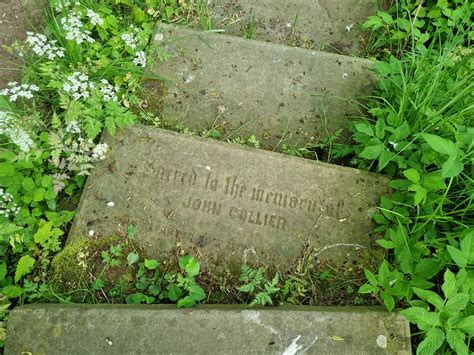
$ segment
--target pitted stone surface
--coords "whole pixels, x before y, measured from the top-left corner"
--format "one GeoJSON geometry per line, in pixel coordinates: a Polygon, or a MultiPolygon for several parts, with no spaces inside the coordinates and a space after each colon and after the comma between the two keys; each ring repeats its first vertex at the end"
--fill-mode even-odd
{"type": "Polygon", "coordinates": [[[3,88],[9,81],[18,80],[21,74],[22,64],[18,57],[5,48],[12,45],[15,40],[25,39],[27,30],[34,30],[40,28],[39,24],[42,19],[42,11],[46,0],[0,0],[0,88],[3,88]]]}
{"type": "Polygon", "coordinates": [[[329,133],[346,127],[350,118],[360,114],[360,107],[354,103],[355,99],[371,92],[374,77],[369,70],[371,62],[367,60],[263,42],[246,40],[241,38],[214,33],[193,31],[160,24],[154,37],[172,56],[168,61],[156,64],[153,70],[168,81],[163,85],[149,84],[150,103],[169,121],[200,131],[216,128],[229,138],[256,135],[265,149],[279,151],[284,143],[301,147],[310,142],[317,142],[322,138],[327,138],[329,133]]]}
{"type": "Polygon", "coordinates": [[[357,256],[359,250],[370,245],[374,237],[372,233],[373,225],[369,215],[383,193],[388,193],[388,179],[381,176],[352,169],[206,139],[187,136],[153,128],[137,126],[123,130],[114,137],[105,136],[105,142],[111,147],[107,158],[99,163],[88,179],[76,217],[70,233],[70,239],[88,235],[91,229],[98,236],[107,236],[125,230],[131,222],[137,227],[137,241],[153,256],[168,256],[179,243],[187,251],[199,256],[206,265],[219,265],[231,263],[262,262],[267,265],[286,266],[299,255],[307,244],[315,248],[315,255],[320,259],[340,263],[357,256]]]}
{"type": "Polygon", "coordinates": [[[382,5],[382,1],[375,0],[259,0],[214,0],[210,2],[217,21],[217,27],[225,29],[226,33],[238,36],[244,36],[252,33],[254,38],[292,46],[306,47],[343,54],[356,54],[361,51],[361,42],[363,43],[364,37],[358,28],[370,15],[374,15],[382,5]]]}
{"type": "Polygon", "coordinates": [[[346,308],[296,307],[272,308],[247,308],[236,306],[202,306],[191,309],[177,309],[173,306],[82,305],[42,305],[38,304],[16,308],[10,315],[5,353],[9,355],[26,353],[55,355],[82,354],[190,354],[322,354],[329,355],[388,354],[411,355],[409,323],[395,313],[390,314],[384,310],[359,307],[346,308]]]}

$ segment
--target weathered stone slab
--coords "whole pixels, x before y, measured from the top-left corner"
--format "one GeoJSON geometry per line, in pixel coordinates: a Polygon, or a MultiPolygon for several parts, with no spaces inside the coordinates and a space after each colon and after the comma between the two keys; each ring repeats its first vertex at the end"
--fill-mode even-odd
{"type": "Polygon", "coordinates": [[[205,130],[216,127],[229,137],[257,135],[264,148],[269,150],[281,148],[282,142],[302,146],[311,141],[317,141],[338,129],[346,127],[349,117],[359,114],[359,107],[353,102],[356,98],[370,93],[374,81],[369,69],[371,62],[367,60],[268,43],[208,32],[203,33],[159,24],[155,36],[172,56],[170,60],[154,65],[153,71],[167,79],[166,90],[151,82],[149,86],[150,102],[161,109],[164,117],[174,123],[180,123],[195,130],[205,130]]]}
{"type": "Polygon", "coordinates": [[[5,354],[95,354],[284,354],[288,355],[305,354],[375,354],[411,354],[409,323],[396,313],[390,314],[380,309],[356,308],[341,308],[297,307],[250,309],[237,306],[202,306],[192,309],[177,309],[172,306],[82,305],[43,305],[39,304],[20,307],[13,310],[9,319],[5,354]]]}
{"type": "Polygon", "coordinates": [[[45,0],[0,0],[0,88],[4,87],[9,81],[18,80],[21,74],[22,64],[18,57],[6,50],[5,47],[11,46],[14,41],[26,38],[26,31],[39,27],[39,23],[42,22],[42,11],[44,10],[45,0]]]}
{"type": "Polygon", "coordinates": [[[108,157],[100,163],[89,178],[70,235],[70,239],[88,235],[91,229],[98,236],[109,236],[133,223],[137,228],[137,240],[152,256],[165,257],[172,253],[178,242],[187,252],[195,254],[206,264],[220,265],[232,263],[261,262],[272,265],[285,265],[298,256],[307,242],[316,249],[316,254],[320,259],[341,262],[349,255],[357,256],[357,250],[370,244],[373,239],[369,210],[376,205],[381,194],[388,192],[387,178],[357,170],[211,140],[182,135],[162,130],[139,126],[122,131],[114,138],[105,135],[105,140],[110,147],[108,157]]]}
{"type": "Polygon", "coordinates": [[[363,37],[357,27],[365,21],[368,16],[375,14],[382,2],[375,0],[270,0],[212,0],[211,5],[219,28],[223,27],[227,33],[239,36],[250,36],[259,39],[287,45],[308,47],[321,50],[344,54],[357,54],[360,50],[360,41],[363,41],[363,37]]]}

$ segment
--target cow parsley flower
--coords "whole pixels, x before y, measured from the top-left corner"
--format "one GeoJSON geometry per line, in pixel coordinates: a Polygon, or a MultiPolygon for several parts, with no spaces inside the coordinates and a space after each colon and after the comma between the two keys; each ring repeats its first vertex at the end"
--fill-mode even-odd
{"type": "Polygon", "coordinates": [[[0,111],[0,135],[4,135],[9,138],[9,140],[20,148],[24,152],[28,152],[33,144],[33,140],[32,140],[27,132],[20,126],[15,118],[11,113],[4,111],[0,111]]]}
{"type": "Polygon", "coordinates": [[[137,52],[133,61],[134,64],[138,66],[145,67],[146,67],[147,62],[146,55],[144,51],[141,51],[137,52]]]}
{"type": "Polygon", "coordinates": [[[13,196],[2,188],[0,188],[0,216],[3,216],[7,218],[14,217],[15,215],[19,213],[20,209],[17,204],[13,202],[13,196]]]}
{"type": "Polygon", "coordinates": [[[59,13],[65,10],[68,10],[71,5],[72,5],[72,1],[70,0],[59,0],[56,4],[54,8],[57,13],[59,13]]]}
{"type": "Polygon", "coordinates": [[[139,44],[139,39],[137,36],[138,30],[136,27],[132,26],[130,27],[131,31],[130,33],[124,33],[121,35],[121,39],[125,42],[126,45],[133,49],[136,49],[139,44]]]}
{"type": "Polygon", "coordinates": [[[91,94],[91,90],[95,89],[95,84],[89,81],[89,77],[85,74],[80,72],[73,72],[67,79],[63,86],[63,90],[71,95],[74,100],[79,100],[82,98],[88,98],[91,94]]]}
{"type": "Polygon", "coordinates": [[[98,144],[92,151],[92,157],[97,160],[101,160],[105,159],[105,155],[107,152],[109,147],[108,146],[106,143],[100,143],[102,144],[98,144]]]}
{"type": "Polygon", "coordinates": [[[81,132],[81,130],[77,121],[72,121],[66,126],[65,130],[67,133],[76,134],[80,134],[81,132]]]}
{"type": "Polygon", "coordinates": [[[49,41],[45,35],[31,32],[27,32],[27,36],[26,43],[29,45],[33,52],[39,56],[47,56],[49,60],[53,60],[58,57],[64,57],[64,49],[60,47],[56,46],[57,41],[55,40],[49,41]]]}
{"type": "Polygon", "coordinates": [[[102,85],[100,89],[103,95],[104,101],[108,101],[112,100],[113,101],[117,101],[117,97],[116,95],[120,88],[118,85],[113,86],[113,85],[109,83],[105,78],[100,81],[102,85]]]}
{"type": "Polygon", "coordinates": [[[92,24],[92,25],[96,26],[97,25],[102,26],[104,23],[104,21],[99,14],[90,9],[87,9],[87,15],[89,18],[92,24]]]}
{"type": "Polygon", "coordinates": [[[33,98],[33,92],[39,91],[39,87],[37,85],[21,84],[14,82],[9,82],[6,89],[0,90],[0,95],[9,97],[10,101],[14,102],[19,98],[24,98],[29,99],[33,98]]]}
{"type": "Polygon", "coordinates": [[[79,15],[76,13],[72,13],[67,16],[61,19],[61,22],[66,33],[65,39],[73,41],[80,45],[85,41],[90,43],[94,43],[95,41],[91,36],[91,31],[84,29],[84,25],[81,20],[79,15]]]}

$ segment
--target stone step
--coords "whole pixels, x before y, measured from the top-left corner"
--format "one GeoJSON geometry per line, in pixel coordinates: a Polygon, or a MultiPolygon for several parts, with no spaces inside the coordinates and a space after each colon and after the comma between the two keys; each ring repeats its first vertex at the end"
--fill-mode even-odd
{"type": "Polygon", "coordinates": [[[372,63],[368,60],[256,41],[215,33],[201,32],[161,24],[157,26],[155,38],[171,55],[171,59],[163,63],[157,63],[153,68],[154,72],[169,80],[165,85],[159,85],[155,82],[149,82],[148,88],[150,108],[161,113],[168,121],[201,131],[215,127],[229,137],[256,135],[265,149],[272,150],[281,148],[283,142],[300,147],[311,141],[316,141],[339,129],[347,127],[348,117],[359,114],[359,107],[352,101],[356,98],[371,93],[374,77],[368,69],[372,63]]]}
{"type": "Polygon", "coordinates": [[[383,310],[358,307],[347,308],[343,307],[322,308],[316,307],[248,308],[237,306],[201,306],[191,309],[177,309],[173,306],[160,305],[148,306],[104,305],[65,305],[37,304],[16,308],[11,313],[8,326],[5,354],[62,354],[207,354],[279,354],[290,355],[302,354],[349,355],[366,354],[411,354],[410,332],[408,322],[395,313],[390,314],[383,310]]]}
{"type": "Polygon", "coordinates": [[[107,158],[99,163],[88,179],[69,237],[69,241],[88,235],[92,229],[96,236],[109,236],[126,229],[131,222],[137,227],[137,242],[154,257],[166,258],[173,254],[178,243],[188,253],[196,255],[207,266],[233,265],[248,262],[260,262],[266,265],[287,267],[308,245],[315,249],[315,258],[339,264],[358,257],[360,250],[369,246],[374,241],[373,224],[369,215],[381,196],[389,191],[387,178],[354,169],[327,164],[232,144],[141,126],[135,126],[117,133],[116,138],[105,135],[104,139],[110,148],[107,158]]]}
{"type": "Polygon", "coordinates": [[[217,22],[216,27],[225,29],[226,33],[247,38],[254,38],[271,42],[343,54],[357,54],[361,52],[365,37],[358,28],[370,15],[374,15],[381,4],[381,0],[299,0],[295,1],[281,0],[215,0],[210,2],[213,16],[217,22]]]}

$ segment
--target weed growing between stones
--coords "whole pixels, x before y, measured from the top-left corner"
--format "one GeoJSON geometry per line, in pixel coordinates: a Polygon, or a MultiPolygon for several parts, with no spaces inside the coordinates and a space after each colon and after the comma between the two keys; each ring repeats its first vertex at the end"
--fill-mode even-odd
{"type": "Polygon", "coordinates": [[[381,264],[377,273],[365,272],[367,283],[358,291],[380,299],[390,312],[396,307],[406,308],[400,312],[415,326],[417,354],[448,353],[468,354],[474,332],[474,220],[473,187],[474,107],[474,53],[470,44],[473,38],[472,17],[473,5],[463,1],[447,2],[427,2],[404,2],[385,13],[370,17],[365,26],[377,30],[379,36],[374,47],[386,49],[387,58],[376,64],[375,69],[380,79],[377,90],[366,106],[370,117],[351,125],[353,146],[337,146],[337,154],[351,158],[351,162],[359,168],[380,172],[392,176],[391,186],[394,190],[393,195],[382,198],[378,212],[373,217],[384,237],[377,242],[390,252],[389,258],[381,264]],[[392,19],[391,13],[399,15],[392,19]]]}

